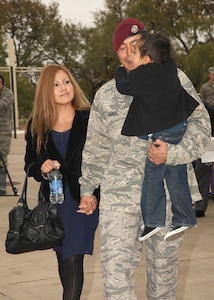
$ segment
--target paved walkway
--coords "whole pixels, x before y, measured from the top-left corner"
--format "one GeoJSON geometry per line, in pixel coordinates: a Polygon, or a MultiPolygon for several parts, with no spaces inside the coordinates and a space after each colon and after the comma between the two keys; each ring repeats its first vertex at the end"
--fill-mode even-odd
{"type": "MultiPolygon", "coordinates": [[[[59,280],[57,270],[57,265],[54,252],[52,250],[40,251],[16,255],[6,254],[4,244],[5,238],[8,227],[8,211],[17,204],[18,197],[13,195],[9,182],[8,181],[7,192],[10,196],[0,196],[0,203],[1,204],[0,213],[0,300],[61,300],[62,289],[59,280]]],[[[198,218],[198,228],[187,231],[179,257],[179,271],[178,276],[177,299],[182,300],[214,300],[214,294],[214,202],[210,199],[208,209],[205,218],[198,218]]],[[[85,256],[85,283],[81,300],[103,300],[102,291],[102,280],[100,272],[99,258],[99,227],[96,233],[94,256],[85,256]]],[[[25,145],[23,134],[18,133],[17,138],[12,140],[12,145],[9,157],[9,172],[15,186],[20,194],[24,177],[23,164],[25,145]]],[[[142,262],[136,272],[136,277],[138,293],[138,299],[145,300],[145,262],[142,256],[142,262]]],[[[29,189],[30,193],[29,198],[30,206],[35,204],[38,185],[30,177],[29,184],[29,189]]]]}

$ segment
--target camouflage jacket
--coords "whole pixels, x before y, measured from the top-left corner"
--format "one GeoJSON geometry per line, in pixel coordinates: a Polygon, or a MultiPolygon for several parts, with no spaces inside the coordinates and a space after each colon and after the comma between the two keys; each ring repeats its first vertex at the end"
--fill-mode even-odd
{"type": "MultiPolygon", "coordinates": [[[[144,168],[149,142],[135,137],[128,137],[121,135],[121,130],[132,99],[132,96],[124,96],[117,91],[114,78],[100,88],[96,94],[91,110],[85,147],[83,153],[82,172],[82,176],[79,180],[81,185],[81,195],[92,195],[95,188],[101,185],[101,197],[100,208],[109,210],[126,211],[132,213],[140,213],[140,205],[141,187],[144,174],[144,168]]],[[[187,130],[181,142],[177,145],[169,145],[167,163],[173,165],[188,163],[189,178],[193,199],[197,200],[201,199],[198,189],[191,162],[201,156],[211,136],[210,121],[209,116],[202,102],[188,119],[188,125],[187,130]]],[[[192,84],[187,77],[182,71],[178,70],[179,77],[184,88],[196,99],[201,102],[192,84]]]]}
{"type": "Polygon", "coordinates": [[[200,91],[200,96],[203,102],[204,101],[205,101],[211,104],[212,105],[214,105],[214,84],[212,84],[210,80],[209,81],[202,85],[200,91]]]}
{"type": "Polygon", "coordinates": [[[6,87],[4,87],[2,91],[0,93],[0,134],[6,133],[10,133],[11,135],[12,129],[12,110],[13,98],[13,94],[11,90],[6,87]]]}

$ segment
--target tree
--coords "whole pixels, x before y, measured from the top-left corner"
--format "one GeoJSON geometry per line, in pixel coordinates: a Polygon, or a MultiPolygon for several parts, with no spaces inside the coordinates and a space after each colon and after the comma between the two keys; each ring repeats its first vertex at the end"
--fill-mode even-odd
{"type": "Polygon", "coordinates": [[[83,41],[82,45],[81,54],[82,62],[80,66],[80,79],[83,87],[90,99],[92,100],[98,88],[110,79],[114,78],[114,72],[119,63],[117,57],[113,51],[112,41],[113,33],[115,27],[122,19],[126,17],[126,10],[130,1],[124,0],[106,0],[106,8],[95,13],[94,14],[94,27],[90,28],[83,28],[81,35],[83,41]]]}
{"type": "Polygon", "coordinates": [[[101,26],[93,28],[82,28],[82,38],[84,42],[81,49],[81,58],[79,68],[79,80],[83,88],[87,93],[88,97],[92,100],[97,89],[102,85],[108,80],[114,76],[115,65],[116,57],[113,52],[112,44],[109,35],[107,26],[101,26]]]}
{"type": "Polygon", "coordinates": [[[7,46],[4,41],[2,34],[0,32],[0,66],[6,66],[6,60],[7,56],[6,47],[7,46]]]}
{"type": "Polygon", "coordinates": [[[196,45],[184,59],[186,71],[189,75],[194,83],[197,88],[198,86],[198,91],[199,91],[202,84],[203,83],[209,80],[208,73],[208,67],[213,66],[214,58],[214,54],[213,47],[214,45],[212,41],[205,43],[196,45]]]}
{"type": "MultiPolygon", "coordinates": [[[[214,1],[206,0],[140,0],[136,1],[130,1],[130,5],[127,11],[130,16],[134,16],[143,21],[148,31],[155,32],[160,32],[169,36],[171,39],[173,46],[174,52],[173,54],[178,66],[184,70],[190,77],[193,81],[194,85],[198,89],[203,82],[198,78],[203,78],[200,73],[203,72],[204,61],[200,60],[197,60],[198,66],[198,72],[197,76],[190,76],[193,75],[188,65],[195,65],[194,61],[190,60],[197,58],[191,54],[199,51],[194,48],[198,49],[209,43],[213,45],[214,37],[214,1]]],[[[213,55],[202,58],[206,61],[206,65],[213,65],[213,55]]]]}
{"type": "MultiPolygon", "coordinates": [[[[79,38],[78,31],[75,25],[67,23],[64,25],[58,13],[58,4],[56,2],[52,2],[49,6],[42,4],[40,0],[2,0],[0,7],[0,39],[0,47],[6,49],[7,40],[12,37],[14,42],[16,67],[41,67],[48,63],[59,63],[72,66],[72,71],[74,75],[78,73],[78,62],[79,55],[78,51],[79,47],[79,38]]],[[[19,109],[23,117],[26,117],[29,113],[29,101],[23,102],[26,97],[24,89],[18,86],[19,109]]],[[[28,86],[26,81],[23,77],[27,78],[33,88],[35,84],[35,78],[34,73],[29,72],[17,77],[23,79],[16,82],[26,87],[28,86]]],[[[2,65],[6,65],[6,52],[2,52],[2,65]]],[[[30,98],[33,99],[33,93],[30,98]]]]}
{"type": "Polygon", "coordinates": [[[137,1],[133,1],[128,10],[129,13],[136,14],[136,17],[144,21],[145,24],[148,31],[161,32],[170,36],[174,41],[178,43],[179,50],[187,54],[196,45],[200,42],[206,43],[214,39],[214,1],[202,0],[158,0],[141,0],[137,1]]]}
{"type": "Polygon", "coordinates": [[[57,28],[61,29],[62,23],[58,15],[58,4],[54,3],[50,4],[48,8],[38,0],[31,1],[25,0],[14,0],[10,1],[6,0],[1,0],[0,12],[1,18],[0,22],[1,28],[1,32],[5,35],[5,39],[11,37],[14,41],[16,65],[25,67],[32,66],[41,66],[48,60],[51,49],[47,52],[47,45],[51,37],[58,32],[57,28]]]}
{"type": "Polygon", "coordinates": [[[27,80],[26,76],[22,75],[24,74],[22,72],[17,78],[17,84],[18,94],[22,96],[20,97],[19,98],[19,118],[21,122],[20,126],[24,126],[27,118],[28,118],[32,109],[34,97],[33,98],[35,91],[35,85],[34,85],[28,80],[27,80]]]}

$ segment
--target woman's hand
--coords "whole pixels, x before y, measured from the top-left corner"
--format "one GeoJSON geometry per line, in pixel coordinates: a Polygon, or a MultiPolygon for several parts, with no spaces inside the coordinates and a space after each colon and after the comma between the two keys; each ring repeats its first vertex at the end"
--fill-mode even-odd
{"type": "Polygon", "coordinates": [[[79,206],[79,210],[76,212],[81,213],[86,213],[84,214],[89,215],[93,214],[93,213],[97,207],[98,202],[97,201],[96,197],[94,196],[84,196],[82,197],[81,198],[80,204],[79,206]]]}
{"type": "Polygon", "coordinates": [[[155,140],[157,141],[152,142],[149,148],[148,153],[148,157],[150,161],[157,165],[166,163],[167,159],[168,148],[168,144],[165,142],[159,139],[155,140]]]}
{"type": "Polygon", "coordinates": [[[47,159],[41,166],[41,173],[43,177],[43,178],[47,180],[48,179],[47,177],[47,173],[48,173],[53,169],[59,169],[61,165],[57,160],[55,160],[47,159]]]}

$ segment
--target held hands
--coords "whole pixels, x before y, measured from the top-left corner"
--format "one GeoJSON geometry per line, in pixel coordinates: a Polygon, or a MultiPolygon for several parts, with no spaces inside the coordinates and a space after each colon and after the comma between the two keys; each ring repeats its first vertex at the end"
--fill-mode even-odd
{"type": "Polygon", "coordinates": [[[161,164],[166,163],[167,159],[168,145],[167,143],[159,139],[155,140],[157,141],[152,142],[149,148],[148,153],[148,157],[150,161],[157,165],[161,164]]]}
{"type": "Polygon", "coordinates": [[[84,214],[89,215],[93,214],[93,213],[97,207],[97,200],[95,196],[84,196],[82,197],[81,198],[80,204],[79,206],[79,210],[76,212],[81,213],[86,213],[84,214]]]}
{"type": "Polygon", "coordinates": [[[48,173],[53,169],[59,169],[61,165],[57,160],[55,160],[47,159],[41,166],[41,173],[43,177],[43,178],[47,180],[48,179],[47,174],[48,173]]]}

